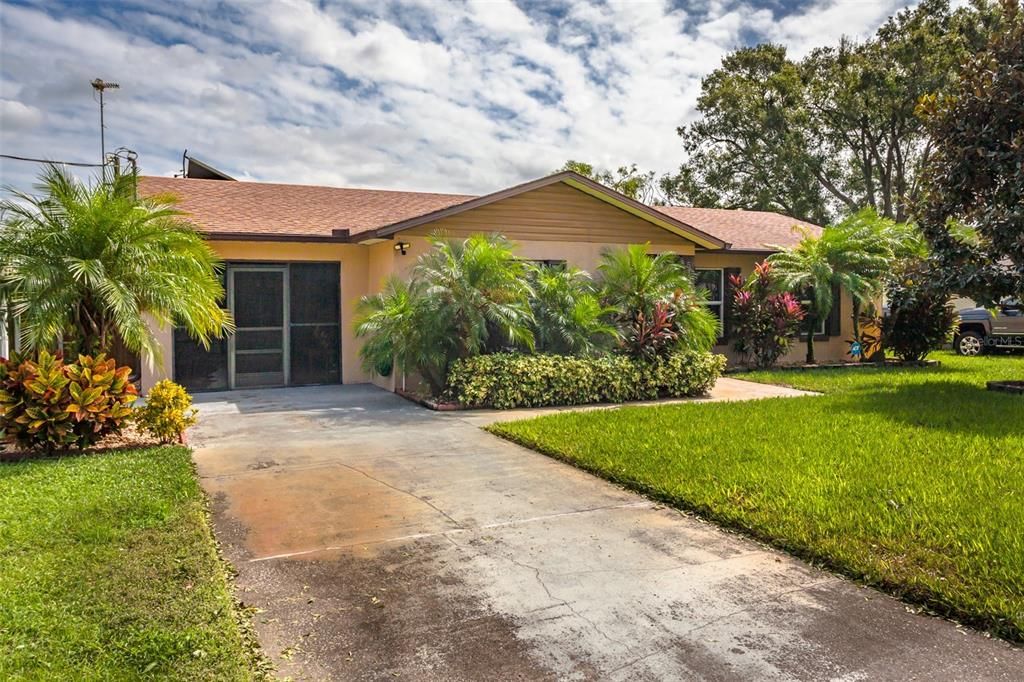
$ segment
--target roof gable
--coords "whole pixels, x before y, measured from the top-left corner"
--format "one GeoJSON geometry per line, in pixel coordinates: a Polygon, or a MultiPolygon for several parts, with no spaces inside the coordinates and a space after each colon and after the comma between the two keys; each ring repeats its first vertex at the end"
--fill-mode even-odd
{"type": "Polygon", "coordinates": [[[563,183],[667,231],[691,241],[704,248],[719,249],[726,247],[726,242],[673,217],[571,171],[565,171],[436,210],[423,215],[411,217],[377,229],[374,235],[384,237],[499,202],[559,183],[563,183]]]}

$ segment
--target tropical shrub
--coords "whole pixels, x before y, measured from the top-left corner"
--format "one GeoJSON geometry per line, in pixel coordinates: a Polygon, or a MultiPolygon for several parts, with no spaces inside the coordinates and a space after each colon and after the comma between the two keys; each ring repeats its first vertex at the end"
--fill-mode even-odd
{"type": "Polygon", "coordinates": [[[796,298],[789,292],[775,293],[776,285],[772,278],[772,265],[767,261],[756,265],[754,271],[746,281],[737,276],[730,277],[733,288],[732,317],[732,333],[735,339],[734,348],[758,368],[767,368],[772,366],[787,352],[798,333],[804,312],[796,298]]]}
{"type": "Polygon", "coordinates": [[[725,366],[725,356],[689,351],[677,351],[649,362],[621,355],[586,358],[539,354],[499,353],[458,360],[452,367],[443,398],[468,407],[492,407],[501,409],[627,401],[700,395],[712,387],[725,366]]]}
{"type": "Polygon", "coordinates": [[[949,293],[933,282],[923,263],[917,268],[907,272],[901,280],[892,282],[887,288],[886,297],[889,309],[882,323],[882,338],[885,349],[891,351],[899,358],[906,361],[923,361],[930,352],[939,349],[952,340],[957,327],[958,316],[949,302],[949,293]]]}
{"type": "Polygon", "coordinates": [[[367,339],[360,352],[365,368],[386,369],[394,360],[403,371],[417,371],[437,396],[443,389],[449,367],[454,360],[516,346],[533,349],[532,314],[529,303],[531,290],[526,274],[526,264],[514,255],[513,244],[499,235],[474,235],[464,240],[450,240],[436,235],[431,237],[432,249],[419,257],[408,284],[395,280],[389,281],[382,293],[362,298],[355,328],[356,335],[367,339]]]}
{"type": "Polygon", "coordinates": [[[169,380],[164,379],[156,383],[147,394],[144,406],[135,411],[135,422],[144,431],[148,432],[162,443],[169,443],[181,439],[186,429],[195,424],[197,411],[192,406],[192,398],[183,387],[169,380]]]}
{"type": "Polygon", "coordinates": [[[57,166],[48,166],[40,178],[39,197],[14,191],[12,199],[0,201],[0,299],[19,320],[25,349],[50,349],[59,342],[80,353],[110,353],[119,338],[126,349],[159,358],[161,351],[149,319],[161,327],[179,324],[203,344],[232,330],[231,318],[219,303],[225,294],[218,275],[221,260],[173,203],[172,197],[137,198],[134,175],[125,175],[89,186],[57,166]]]}
{"type": "Polygon", "coordinates": [[[533,315],[533,333],[536,351],[564,355],[594,356],[611,348],[618,339],[618,332],[611,319],[616,309],[601,304],[593,286],[589,274],[577,268],[545,265],[532,268],[530,274],[531,296],[529,304],[533,315]]]}
{"type": "Polygon", "coordinates": [[[675,324],[675,311],[667,302],[657,302],[648,315],[643,311],[637,311],[625,332],[622,342],[622,348],[627,355],[649,361],[672,351],[677,344],[680,335],[675,324]]]}
{"type": "Polygon", "coordinates": [[[713,347],[721,331],[718,319],[707,309],[704,294],[694,286],[690,269],[673,254],[647,254],[647,245],[630,245],[625,248],[608,250],[602,253],[600,266],[602,302],[616,311],[613,318],[619,327],[623,342],[622,349],[635,357],[652,357],[674,348],[707,352],[713,347]]]}
{"type": "Polygon", "coordinates": [[[0,359],[0,434],[5,440],[22,448],[49,451],[88,447],[106,436],[119,432],[132,416],[132,404],[137,398],[137,389],[128,379],[131,370],[128,366],[117,367],[115,361],[104,356],[79,356],[76,363],[65,364],[61,355],[40,351],[37,361],[27,358],[0,359]]]}

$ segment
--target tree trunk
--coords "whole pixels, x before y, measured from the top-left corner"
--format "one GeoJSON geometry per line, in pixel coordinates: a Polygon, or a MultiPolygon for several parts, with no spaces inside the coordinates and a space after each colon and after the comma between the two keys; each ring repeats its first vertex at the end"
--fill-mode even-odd
{"type": "Polygon", "coordinates": [[[813,316],[808,316],[807,352],[806,355],[806,364],[812,365],[816,364],[814,345],[814,334],[816,326],[816,318],[813,316]]]}

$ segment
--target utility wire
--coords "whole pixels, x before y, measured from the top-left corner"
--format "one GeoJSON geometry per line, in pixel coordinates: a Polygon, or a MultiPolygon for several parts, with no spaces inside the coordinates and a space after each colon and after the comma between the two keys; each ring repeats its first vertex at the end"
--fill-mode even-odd
{"type": "Polygon", "coordinates": [[[83,163],[79,162],[62,161],[18,156],[6,154],[0,154],[0,158],[23,161],[42,163],[47,163],[81,167],[102,167],[108,164],[83,163]]]}

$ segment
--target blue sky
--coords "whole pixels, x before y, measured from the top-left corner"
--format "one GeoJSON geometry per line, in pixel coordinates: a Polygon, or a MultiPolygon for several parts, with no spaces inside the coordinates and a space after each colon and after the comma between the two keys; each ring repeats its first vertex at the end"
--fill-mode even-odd
{"type": "MultiPolygon", "coordinates": [[[[88,82],[97,77],[119,82],[122,88],[107,95],[107,146],[136,149],[145,174],[169,175],[180,167],[183,148],[242,179],[435,191],[486,192],[548,173],[571,157],[610,167],[632,162],[660,172],[672,170],[685,160],[674,128],[692,119],[701,81],[731,48],[766,40],[782,43],[796,56],[845,36],[866,37],[906,0],[712,0],[657,2],[506,1],[446,2],[431,0],[315,2],[304,0],[143,0],[119,2],[3,1],[0,13],[0,148],[8,154],[82,161],[99,160],[98,107],[88,82]]],[[[0,183],[27,189],[37,169],[31,164],[0,160],[0,183]]]]}

